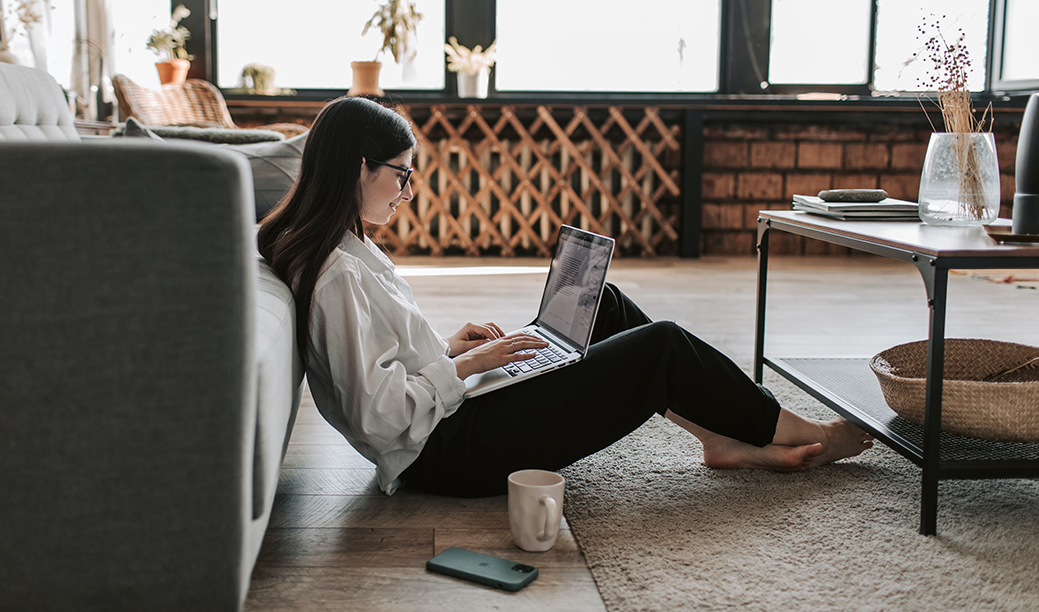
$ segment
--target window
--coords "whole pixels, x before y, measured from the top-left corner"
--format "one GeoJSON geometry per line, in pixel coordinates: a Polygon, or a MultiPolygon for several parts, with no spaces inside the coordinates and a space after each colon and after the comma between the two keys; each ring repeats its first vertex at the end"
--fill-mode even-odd
{"type": "MultiPolygon", "coordinates": [[[[382,40],[381,32],[373,27],[363,38],[360,33],[379,5],[376,0],[356,0],[329,2],[325,0],[219,0],[216,37],[219,47],[217,73],[219,87],[229,88],[240,87],[242,67],[254,62],[272,66],[276,72],[276,84],[280,87],[303,89],[349,89],[352,79],[350,61],[368,61],[376,59],[382,40]]],[[[423,17],[419,24],[417,36],[417,54],[413,65],[402,66],[395,63],[391,55],[377,57],[383,64],[380,80],[381,87],[393,89],[440,89],[444,88],[445,56],[443,50],[445,38],[445,17],[444,0],[416,0],[416,7],[423,17]]]]}
{"type": "Polygon", "coordinates": [[[962,31],[965,44],[972,62],[972,70],[968,78],[968,90],[977,91],[985,90],[989,15],[989,0],[979,0],[878,0],[876,67],[874,77],[874,88],[880,91],[918,91],[924,88],[918,83],[927,82],[928,71],[932,69],[931,62],[913,58],[916,52],[922,58],[924,44],[933,32],[930,28],[923,36],[918,30],[926,17],[929,24],[939,20],[942,34],[952,44],[962,31]]]}
{"type": "Polygon", "coordinates": [[[871,0],[844,0],[838,3],[831,0],[774,0],[772,4],[769,68],[769,82],[773,84],[796,84],[809,83],[832,84],[867,84],[869,77],[870,28],[871,0]]]}
{"type": "Polygon", "coordinates": [[[772,0],[769,66],[769,84],[814,84],[822,91],[833,85],[869,85],[876,91],[917,91],[927,88],[928,74],[934,68],[924,57],[924,42],[937,31],[930,26],[939,25],[943,35],[951,45],[962,34],[972,62],[972,70],[968,80],[969,90],[980,91],[985,89],[988,39],[989,0],[846,0],[838,3],[831,0],[772,0]],[[923,33],[919,30],[925,21],[930,24],[923,33]]]}
{"type": "Polygon", "coordinates": [[[125,74],[142,85],[157,88],[159,84],[154,64],[156,57],[145,45],[153,29],[165,26],[170,20],[171,6],[169,0],[111,0],[103,5],[92,5],[85,16],[78,14],[86,6],[67,1],[36,2],[29,5],[38,20],[29,29],[17,19],[15,8],[26,3],[0,0],[4,7],[4,18],[9,31],[15,34],[12,46],[23,64],[46,69],[62,87],[67,89],[86,88],[90,79],[85,71],[89,71],[97,78],[102,57],[109,75],[125,74]],[[77,34],[77,17],[96,26],[77,34]],[[73,75],[76,70],[84,71],[81,75],[73,75]],[[106,42],[104,32],[110,34],[106,42]]]}
{"type": "Polygon", "coordinates": [[[496,86],[499,91],[525,91],[712,92],[718,90],[720,0],[659,0],[652,2],[609,3],[608,9],[601,0],[498,0],[496,5],[497,43],[496,86]]]}
{"type": "Polygon", "coordinates": [[[112,74],[124,74],[143,87],[158,89],[160,84],[155,66],[158,57],[146,44],[153,30],[164,28],[170,23],[171,3],[167,0],[111,0],[109,18],[110,26],[113,33],[112,74]]]}
{"type": "MultiPolygon", "coordinates": [[[[820,92],[866,95],[872,92],[918,92],[930,66],[913,55],[924,48],[918,29],[928,15],[942,16],[942,32],[956,38],[961,29],[974,66],[968,86],[974,91],[1039,88],[1039,63],[1033,62],[1039,48],[1028,27],[1039,20],[1039,2],[1032,0],[654,0],[608,4],[595,0],[415,0],[426,19],[420,24],[417,78],[406,82],[400,66],[384,60],[382,83],[386,89],[428,90],[427,98],[453,92],[454,79],[445,80],[443,44],[453,34],[466,47],[498,40],[498,60],[491,80],[494,90],[506,96],[514,92],[567,92],[579,97],[584,92],[668,94],[717,93],[724,95],[820,92]]],[[[212,36],[198,36],[189,45],[196,55],[213,52],[210,78],[226,89],[239,86],[242,67],[251,62],[269,64],[277,71],[277,85],[303,90],[343,91],[351,85],[350,61],[374,59],[380,38],[376,31],[362,38],[360,31],[376,9],[379,0],[298,0],[182,0],[193,12],[211,11],[212,36]],[[201,48],[208,38],[213,47],[201,48]]]]}
{"type": "Polygon", "coordinates": [[[1032,26],[1039,22],[1039,4],[1033,0],[1005,0],[997,6],[995,27],[997,36],[994,48],[993,88],[1005,90],[1039,90],[1039,65],[1035,60],[1039,50],[1039,39],[1035,39],[1032,26]]]}
{"type": "Polygon", "coordinates": [[[75,18],[71,3],[47,3],[42,1],[30,2],[23,0],[0,0],[0,27],[4,28],[5,40],[8,46],[7,51],[15,56],[20,64],[44,69],[51,73],[63,87],[70,87],[75,18]]]}
{"type": "Polygon", "coordinates": [[[1039,79],[1039,63],[1036,59],[1039,55],[1039,38],[1035,38],[1034,28],[1039,22],[1039,4],[1033,0],[1007,0],[1003,48],[1003,60],[1001,75],[1002,80],[1016,80],[1039,79]]]}

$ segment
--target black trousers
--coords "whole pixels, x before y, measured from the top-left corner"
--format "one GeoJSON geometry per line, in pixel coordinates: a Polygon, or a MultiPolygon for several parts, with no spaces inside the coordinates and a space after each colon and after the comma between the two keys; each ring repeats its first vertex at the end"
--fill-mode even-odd
{"type": "Polygon", "coordinates": [[[506,493],[508,475],[517,470],[534,468],[555,471],[608,446],[638,428],[655,413],[663,415],[667,409],[712,432],[758,446],[771,443],[781,407],[771,393],[756,384],[726,356],[673,322],[653,322],[614,285],[607,283],[593,332],[593,344],[581,362],[463,402],[456,412],[438,424],[416,461],[401,475],[406,486],[432,493],[461,497],[481,497],[506,493]]]}

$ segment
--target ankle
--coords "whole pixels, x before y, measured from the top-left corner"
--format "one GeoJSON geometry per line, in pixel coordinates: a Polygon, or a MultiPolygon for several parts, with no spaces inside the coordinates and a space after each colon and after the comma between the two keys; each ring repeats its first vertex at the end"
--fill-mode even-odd
{"type": "Polygon", "coordinates": [[[818,443],[826,444],[829,439],[828,424],[820,421],[805,418],[783,409],[778,422],[773,440],[774,444],[793,446],[800,446],[818,443]]]}

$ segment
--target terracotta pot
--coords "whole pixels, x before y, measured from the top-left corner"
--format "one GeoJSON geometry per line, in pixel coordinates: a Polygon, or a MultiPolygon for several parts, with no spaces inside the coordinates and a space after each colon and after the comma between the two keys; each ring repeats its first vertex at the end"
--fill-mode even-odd
{"type": "Polygon", "coordinates": [[[347,93],[352,96],[363,96],[368,95],[383,96],[384,92],[379,86],[379,76],[382,66],[381,62],[375,61],[355,61],[350,63],[353,73],[353,84],[347,93]]]}
{"type": "Polygon", "coordinates": [[[189,60],[175,59],[170,62],[155,63],[161,84],[182,83],[185,81],[190,65],[189,60]]]}

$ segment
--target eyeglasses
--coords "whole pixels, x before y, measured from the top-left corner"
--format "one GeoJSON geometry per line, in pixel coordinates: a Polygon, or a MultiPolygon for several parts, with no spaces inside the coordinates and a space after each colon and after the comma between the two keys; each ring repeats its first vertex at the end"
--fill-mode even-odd
{"type": "Polygon", "coordinates": [[[369,162],[391,168],[403,172],[404,174],[399,176],[401,192],[403,191],[408,184],[410,177],[414,171],[414,168],[407,168],[372,159],[368,159],[369,162]]]}

